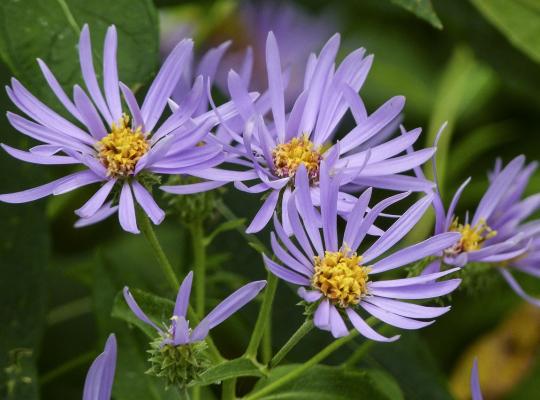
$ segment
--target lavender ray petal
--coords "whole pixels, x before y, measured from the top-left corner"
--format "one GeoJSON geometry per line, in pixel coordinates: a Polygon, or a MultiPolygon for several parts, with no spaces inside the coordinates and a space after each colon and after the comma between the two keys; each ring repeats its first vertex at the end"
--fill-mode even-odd
{"type": "Polygon", "coordinates": [[[155,329],[160,333],[162,333],[162,329],[160,328],[153,322],[150,319],[142,310],[137,303],[126,285],[123,289],[123,296],[128,306],[138,319],[147,324],[151,326],[155,329]]]}
{"type": "Polygon", "coordinates": [[[321,302],[318,306],[314,314],[313,322],[316,327],[322,330],[330,330],[330,308],[331,306],[329,300],[325,298],[321,302]]]}
{"type": "Polygon", "coordinates": [[[380,288],[372,288],[371,293],[376,296],[399,299],[422,299],[433,298],[446,295],[456,289],[462,281],[459,279],[451,279],[444,281],[398,287],[380,288]]]}
{"type": "Polygon", "coordinates": [[[157,204],[151,195],[138,181],[134,180],[132,183],[133,192],[135,196],[136,201],[150,218],[155,225],[159,225],[165,217],[165,213],[157,204]]]}
{"type": "Polygon", "coordinates": [[[117,179],[113,179],[106,182],[86,203],[80,208],[75,211],[75,214],[82,218],[89,218],[96,214],[97,211],[102,207],[115,184],[117,179]]]}
{"type": "Polygon", "coordinates": [[[136,218],[135,209],[133,198],[130,186],[128,182],[125,182],[122,188],[119,201],[119,213],[118,211],[120,226],[126,231],[131,233],[138,234],[139,230],[137,226],[136,218]]]}
{"type": "Polygon", "coordinates": [[[297,260],[285,251],[277,241],[274,232],[271,232],[271,246],[274,253],[280,261],[284,264],[290,269],[302,275],[304,275],[308,278],[312,276],[312,266],[308,267],[297,260]]]}
{"type": "Polygon", "coordinates": [[[320,236],[319,229],[316,225],[317,218],[316,216],[314,207],[312,203],[308,178],[305,166],[302,163],[296,171],[295,180],[295,194],[294,199],[297,199],[296,204],[304,225],[311,241],[318,254],[322,255],[324,251],[320,236]]]}
{"type": "Polygon", "coordinates": [[[535,306],[540,307],[540,299],[537,299],[532,296],[528,295],[519,284],[508,270],[499,267],[499,271],[515,293],[520,297],[529,303],[535,306]]]}
{"type": "Polygon", "coordinates": [[[165,186],[160,186],[160,189],[166,192],[171,193],[184,195],[189,194],[199,193],[215,189],[224,185],[229,182],[211,181],[207,181],[193,184],[165,186]]]}
{"type": "Polygon", "coordinates": [[[106,100],[114,121],[118,121],[122,116],[122,110],[119,86],[118,74],[116,56],[117,58],[117,34],[115,26],[113,25],[107,29],[103,51],[103,71],[104,91],[106,100]]]}
{"type": "Polygon", "coordinates": [[[263,254],[263,259],[266,266],[273,274],[282,279],[290,283],[301,285],[310,286],[310,280],[304,276],[290,270],[270,260],[267,256],[263,254]]]}
{"type": "Polygon", "coordinates": [[[183,281],[179,289],[175,303],[175,306],[173,315],[180,317],[186,317],[189,304],[189,300],[191,291],[193,277],[193,273],[191,270],[186,276],[183,281]]]}
{"type": "Polygon", "coordinates": [[[434,236],[424,241],[400,250],[391,255],[380,260],[375,263],[372,268],[372,273],[378,273],[386,271],[411,263],[429,256],[437,255],[437,254],[453,245],[461,238],[461,234],[457,232],[449,232],[434,236]]]}
{"type": "Polygon", "coordinates": [[[280,224],[276,214],[274,212],[273,222],[274,228],[280,240],[285,246],[288,251],[292,255],[302,264],[307,267],[309,266],[310,271],[313,272],[313,268],[312,264],[308,259],[297,247],[289,238],[288,234],[285,231],[282,225],[280,224]]]}
{"type": "Polygon", "coordinates": [[[343,239],[343,244],[346,245],[351,246],[355,243],[354,238],[358,233],[369,203],[371,196],[372,192],[372,188],[367,188],[360,196],[354,205],[353,209],[348,216],[344,234],[343,239]]]}
{"type": "Polygon", "coordinates": [[[82,218],[76,221],[74,225],[75,228],[80,228],[94,224],[102,221],[106,219],[112,215],[118,210],[118,206],[111,206],[112,202],[108,202],[95,213],[92,217],[86,218],[82,218]]]}
{"type": "Polygon", "coordinates": [[[371,304],[365,302],[361,302],[360,306],[369,313],[378,319],[390,325],[403,329],[412,329],[410,330],[419,329],[428,326],[435,322],[434,320],[430,321],[419,321],[412,319],[400,316],[378,307],[371,304]]]}
{"type": "Polygon", "coordinates": [[[85,170],[73,174],[67,179],[61,183],[58,184],[53,190],[52,195],[58,195],[63,194],[84,186],[98,182],[102,181],[104,179],[101,177],[96,175],[93,171],[89,170],[85,170]]]}
{"type": "Polygon", "coordinates": [[[142,116],[142,113],[140,109],[134,94],[128,86],[121,82],[119,82],[119,86],[130,111],[132,118],[132,129],[136,129],[140,127],[143,132],[146,132],[146,130],[142,116]]]}
{"type": "Polygon", "coordinates": [[[98,140],[100,140],[108,134],[97,111],[84,91],[76,84],[74,87],[74,98],[75,104],[82,118],[84,123],[93,137],[98,140]]]}
{"type": "Polygon", "coordinates": [[[471,391],[472,400],[483,400],[483,398],[480,386],[479,379],[478,365],[478,361],[477,357],[475,357],[472,368],[470,381],[471,391]]]}
{"type": "Polygon", "coordinates": [[[420,219],[432,202],[433,194],[428,194],[418,201],[405,212],[363,255],[364,262],[369,262],[383,253],[404,237],[420,219]]]}
{"type": "Polygon", "coordinates": [[[285,138],[285,116],[284,93],[284,87],[282,77],[280,54],[276,38],[271,30],[268,34],[266,44],[266,66],[268,77],[268,86],[271,100],[273,119],[275,125],[275,129],[280,142],[284,142],[285,138]]]}
{"type": "Polygon", "coordinates": [[[78,48],[79,48],[79,58],[83,79],[93,101],[106,121],[110,126],[114,121],[114,120],[106,103],[99,87],[93,63],[92,50],[88,25],[86,23],[81,31],[78,48]]]}
{"type": "Polygon", "coordinates": [[[364,299],[363,301],[367,302],[389,312],[405,317],[420,319],[435,318],[449,311],[451,306],[445,307],[429,307],[385,298],[372,296],[364,299]]]}
{"type": "Polygon", "coordinates": [[[5,144],[0,144],[0,145],[8,154],[17,159],[23,161],[30,163],[36,164],[49,165],[58,165],[77,164],[80,162],[72,157],[66,156],[62,156],[48,155],[31,152],[28,152],[14,148],[5,144]]]}
{"type": "Polygon", "coordinates": [[[297,294],[305,301],[309,303],[312,303],[317,301],[322,297],[322,293],[320,291],[312,290],[307,290],[303,287],[299,287],[297,291],[297,294]]]}
{"type": "Polygon", "coordinates": [[[261,207],[246,230],[246,233],[254,233],[258,232],[264,228],[268,223],[272,216],[276,207],[279,197],[279,191],[274,190],[270,194],[261,207]]]}
{"type": "Polygon", "coordinates": [[[347,336],[349,333],[345,323],[343,319],[334,305],[330,305],[330,329],[333,337],[336,338],[347,336]]]}
{"type": "Polygon", "coordinates": [[[249,283],[236,291],[216,306],[200,323],[193,331],[191,337],[196,338],[198,337],[199,327],[203,327],[206,330],[210,330],[221,323],[239,310],[256,297],[259,293],[266,285],[266,281],[262,280],[249,283]]]}
{"type": "Polygon", "coordinates": [[[450,269],[438,272],[427,274],[423,274],[418,276],[407,278],[401,278],[389,280],[383,280],[370,283],[370,288],[386,288],[407,286],[428,283],[433,282],[438,279],[453,273],[459,270],[459,267],[455,267],[450,269]]]}
{"type": "Polygon", "coordinates": [[[360,334],[369,339],[380,342],[392,342],[397,340],[400,336],[398,335],[388,338],[381,335],[368,325],[353,309],[349,307],[346,311],[350,321],[354,327],[360,334]]]}

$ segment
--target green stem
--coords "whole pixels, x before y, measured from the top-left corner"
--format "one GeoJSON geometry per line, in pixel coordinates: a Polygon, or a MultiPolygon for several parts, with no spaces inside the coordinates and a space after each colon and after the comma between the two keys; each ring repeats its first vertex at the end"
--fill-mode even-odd
{"type": "Polygon", "coordinates": [[[96,351],[91,351],[83,354],[68,361],[57,367],[42,375],[40,379],[40,384],[44,385],[50,382],[68,372],[80,366],[90,362],[96,355],[96,351]]]}
{"type": "Polygon", "coordinates": [[[245,355],[248,359],[256,360],[258,349],[266,327],[271,316],[271,310],[278,282],[277,277],[268,270],[267,277],[267,284],[258,317],[247,349],[245,355]]]}
{"type": "Polygon", "coordinates": [[[169,284],[174,291],[177,291],[179,286],[179,282],[172,266],[164,252],[159,242],[148,216],[143,212],[139,212],[140,231],[142,231],[151,247],[158,262],[169,284]]]}
{"type": "Polygon", "coordinates": [[[272,392],[298,377],[304,372],[315,365],[322,361],[345,344],[354,339],[359,333],[355,330],[351,330],[349,335],[336,340],[335,340],[322,350],[306,362],[291,370],[289,372],[260,390],[247,396],[244,400],[256,400],[272,392]]]}
{"type": "Polygon", "coordinates": [[[280,363],[285,356],[300,342],[302,338],[312,330],[314,326],[312,319],[307,319],[289,339],[277,353],[270,362],[270,367],[273,368],[280,363]]]}
{"type": "Polygon", "coordinates": [[[271,315],[267,322],[267,326],[264,332],[261,345],[261,355],[262,363],[266,365],[269,363],[272,358],[272,320],[271,315]]]}
{"type": "Polygon", "coordinates": [[[203,317],[205,310],[205,290],[206,268],[206,251],[204,241],[204,234],[203,221],[197,218],[190,226],[191,235],[194,260],[194,279],[196,306],[195,310],[199,317],[203,317]]]}
{"type": "Polygon", "coordinates": [[[237,382],[236,378],[232,378],[224,381],[222,387],[222,400],[235,400],[236,398],[236,382],[237,382]]]}
{"type": "MultiPolygon", "coordinates": [[[[199,386],[194,386],[192,390],[192,399],[195,400],[200,400],[201,398],[201,387],[199,386]]],[[[186,389],[187,396],[187,400],[191,400],[190,395],[189,397],[189,393],[186,389]]]]}

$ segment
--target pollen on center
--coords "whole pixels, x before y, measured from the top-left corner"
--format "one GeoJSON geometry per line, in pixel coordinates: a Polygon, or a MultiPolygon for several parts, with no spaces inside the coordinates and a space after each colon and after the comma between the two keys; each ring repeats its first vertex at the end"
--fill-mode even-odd
{"type": "Polygon", "coordinates": [[[324,257],[314,257],[315,273],[312,279],[312,286],[322,292],[325,297],[329,299],[332,303],[344,308],[359,303],[362,297],[368,293],[368,274],[372,268],[361,265],[362,257],[353,252],[348,251],[348,249],[342,249],[341,251],[335,252],[326,251],[324,257]]]}
{"type": "Polygon", "coordinates": [[[98,158],[107,169],[107,175],[117,177],[125,177],[133,174],[137,163],[142,156],[148,152],[150,145],[140,127],[134,130],[129,126],[130,118],[124,114],[118,123],[113,123],[111,131],[109,134],[96,143],[95,147],[98,152],[98,158]]]}
{"type": "Polygon", "coordinates": [[[313,142],[311,142],[306,134],[301,137],[296,137],[285,143],[277,145],[272,152],[275,174],[280,177],[293,177],[302,163],[306,168],[311,182],[317,182],[319,178],[319,172],[320,162],[322,158],[321,153],[321,148],[316,148],[313,142]]]}
{"type": "Polygon", "coordinates": [[[461,238],[455,245],[445,251],[446,255],[456,255],[463,252],[475,251],[481,249],[485,241],[497,235],[497,231],[490,228],[487,224],[485,220],[481,219],[478,223],[473,226],[469,224],[460,224],[457,217],[455,218],[452,223],[449,230],[453,232],[457,232],[461,233],[461,238]]]}

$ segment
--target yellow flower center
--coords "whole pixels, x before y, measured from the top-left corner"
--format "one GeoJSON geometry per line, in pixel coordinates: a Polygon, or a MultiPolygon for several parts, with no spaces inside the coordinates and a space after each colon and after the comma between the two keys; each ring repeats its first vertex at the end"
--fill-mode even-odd
{"type": "Polygon", "coordinates": [[[136,165],[140,158],[149,151],[150,145],[146,139],[140,127],[134,131],[129,124],[130,119],[126,114],[118,122],[112,124],[112,128],[110,133],[99,141],[95,146],[98,152],[98,158],[107,169],[107,176],[124,177],[133,174],[136,165]]]}
{"type": "Polygon", "coordinates": [[[287,143],[277,145],[273,150],[272,153],[276,175],[280,177],[293,177],[301,163],[305,165],[311,182],[318,182],[319,174],[319,167],[321,159],[321,148],[315,148],[314,144],[309,139],[307,135],[304,135],[300,138],[296,137],[292,139],[287,143]]]}
{"type": "Polygon", "coordinates": [[[497,231],[492,230],[487,224],[485,220],[481,219],[478,223],[473,226],[469,224],[464,225],[459,223],[458,218],[455,218],[452,223],[449,230],[453,232],[457,232],[461,233],[461,239],[453,246],[445,251],[447,255],[456,255],[460,253],[473,251],[481,249],[485,241],[497,235],[497,231]]]}
{"type": "Polygon", "coordinates": [[[315,269],[315,273],[312,279],[312,286],[319,290],[333,303],[345,308],[352,304],[358,304],[363,296],[368,293],[368,275],[372,268],[361,265],[362,257],[353,252],[343,249],[338,252],[332,252],[326,251],[323,258],[316,256],[314,259],[315,269]]]}

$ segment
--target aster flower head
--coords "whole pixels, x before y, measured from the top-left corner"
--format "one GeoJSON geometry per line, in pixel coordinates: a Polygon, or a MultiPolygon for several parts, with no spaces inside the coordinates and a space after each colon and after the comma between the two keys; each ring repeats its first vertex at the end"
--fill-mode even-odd
{"type": "Polygon", "coordinates": [[[295,189],[288,204],[289,217],[294,237],[289,238],[278,219],[274,214],[274,229],[271,239],[272,249],[279,262],[274,262],[264,254],[265,264],[270,271],[287,282],[301,286],[297,292],[307,303],[316,303],[313,320],[316,327],[331,332],[334,337],[347,336],[348,330],[343,317],[347,316],[354,328],[367,338],[378,341],[389,341],[397,339],[384,337],[371,328],[357,311],[362,311],[388,324],[405,329],[417,329],[432,324],[433,320],[423,321],[439,316],[449,310],[449,307],[430,307],[411,303],[403,300],[427,299],[445,295],[453,291],[460,283],[460,279],[436,280],[458,269],[411,278],[384,280],[376,280],[379,273],[398,268],[433,255],[455,243],[460,238],[458,233],[444,233],[397,251],[390,255],[382,256],[404,237],[422,216],[431,203],[433,196],[426,196],[412,206],[365,251],[359,250],[369,228],[384,209],[406,197],[406,192],[388,198],[368,209],[372,188],[367,189],[357,200],[349,216],[343,236],[339,241],[337,230],[337,209],[340,175],[330,176],[327,164],[323,161],[321,173],[321,200],[320,215],[313,205],[309,192],[309,181],[306,168],[301,165],[295,177],[295,189]]]}
{"type": "Polygon", "coordinates": [[[518,156],[505,166],[498,160],[494,169],[489,175],[489,187],[480,201],[471,220],[467,216],[462,223],[454,214],[461,195],[470,179],[466,180],[456,192],[446,213],[439,195],[436,201],[436,233],[452,231],[461,233],[461,239],[454,245],[443,251],[443,260],[445,264],[462,266],[471,262],[489,263],[495,266],[516,293],[531,303],[540,306],[540,301],[526,294],[512,275],[513,270],[539,277],[538,261],[540,253],[540,220],[525,222],[531,215],[540,208],[540,195],[536,194],[522,199],[523,193],[531,176],[537,168],[537,163],[525,164],[524,156],[518,156]]]}
{"type": "Polygon", "coordinates": [[[83,393],[83,400],[110,400],[115,373],[117,354],[117,345],[115,335],[111,334],[108,338],[103,352],[94,360],[88,371],[85,381],[83,393]]]}
{"type": "MultiPolygon", "coordinates": [[[[208,132],[217,121],[210,113],[191,118],[205,97],[202,76],[196,79],[191,89],[178,108],[158,127],[168,100],[191,56],[193,45],[191,40],[182,40],[166,59],[139,107],[132,91],[119,81],[116,58],[117,34],[114,26],[109,27],[105,39],[103,54],[103,86],[98,82],[93,63],[89,29],[86,24],[82,30],[79,43],[80,64],[86,91],[78,85],[74,86],[73,101],[68,97],[44,62],[38,60],[45,78],[56,97],[76,122],[72,123],[44,104],[15,79],[7,90],[10,99],[28,118],[9,112],[8,120],[20,132],[42,143],[26,151],[15,149],[3,143],[2,147],[13,157],[35,164],[81,164],[85,169],[38,187],[11,194],[0,195],[0,201],[12,203],[24,203],[51,195],[59,195],[87,185],[99,183],[101,188],[75,213],[81,218],[75,226],[84,226],[104,219],[118,211],[120,224],[127,232],[138,233],[135,212],[135,201],[156,225],[164,219],[164,214],[144,184],[146,177],[156,174],[189,174],[189,170],[217,165],[222,160],[221,149],[211,144],[200,146],[208,132]],[[108,200],[116,187],[120,192],[118,205],[108,200]],[[120,91],[127,107],[123,107],[120,91]]],[[[231,105],[222,110],[225,116],[231,113],[231,105]]]]}
{"type": "MultiPolygon", "coordinates": [[[[418,129],[381,144],[371,147],[369,141],[378,135],[386,135],[386,130],[394,128],[404,105],[404,98],[399,96],[390,100],[369,117],[357,93],[365,81],[372,62],[372,55],[366,56],[363,48],[350,53],[334,71],[334,65],[341,38],[337,33],[325,45],[318,56],[312,54],[307,63],[303,91],[296,99],[292,108],[286,112],[284,93],[286,80],[281,69],[280,54],[275,36],[270,31],[266,44],[266,63],[269,89],[255,104],[249,96],[243,79],[232,70],[229,74],[229,90],[232,98],[244,123],[242,133],[237,133],[233,127],[227,130],[228,138],[217,138],[226,143],[224,147],[231,156],[226,161],[245,170],[236,171],[213,168],[197,172],[198,176],[205,179],[234,181],[237,189],[251,193],[267,193],[266,200],[248,228],[248,232],[257,232],[266,226],[281,197],[285,231],[290,232],[286,203],[294,187],[294,178],[300,166],[304,167],[308,173],[312,199],[315,204],[320,203],[319,179],[321,162],[325,160],[329,166],[341,172],[341,187],[352,185],[389,187],[395,189],[429,190],[434,185],[427,180],[399,174],[423,163],[433,155],[434,149],[426,149],[399,156],[417,140],[420,134],[418,129]],[[332,139],[338,125],[350,107],[357,125],[340,141],[332,146],[332,139]],[[244,181],[254,181],[253,186],[247,186],[244,181]]],[[[338,197],[338,212],[346,215],[352,208],[353,197],[341,190],[338,197]]]]}
{"type": "Polygon", "coordinates": [[[187,313],[193,277],[193,273],[191,271],[183,281],[179,289],[176,300],[173,315],[170,320],[171,322],[166,331],[150,320],[138,305],[127,287],[124,288],[124,298],[130,308],[137,317],[142,321],[156,329],[160,336],[162,345],[180,346],[201,341],[205,339],[211,329],[220,324],[252,300],[263,289],[266,284],[265,280],[252,282],[244,286],[233,293],[219,304],[192,330],[189,326],[189,322],[187,319],[187,313]]]}

